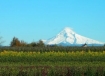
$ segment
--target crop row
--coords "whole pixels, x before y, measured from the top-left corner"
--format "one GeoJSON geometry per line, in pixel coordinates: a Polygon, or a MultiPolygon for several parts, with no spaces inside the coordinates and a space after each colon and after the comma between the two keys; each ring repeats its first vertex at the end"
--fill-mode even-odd
{"type": "Polygon", "coordinates": [[[80,51],[72,52],[74,51],[70,52],[58,52],[60,51],[56,52],[52,51],[48,52],[24,52],[20,51],[22,52],[10,51],[2,51],[4,52],[0,52],[0,62],[27,62],[31,63],[36,62],[69,62],[73,61],[82,62],[95,62],[93,61],[105,62],[105,51],[101,52],[94,52],[90,51],[86,52],[84,51],[78,52],[80,51]]]}
{"type": "Polygon", "coordinates": [[[44,47],[0,47],[0,52],[5,50],[10,51],[11,50],[12,51],[16,51],[21,52],[19,51],[29,52],[33,52],[31,51],[36,52],[48,52],[53,50],[53,51],[57,52],[58,51],[65,52],[78,51],[85,51],[86,52],[90,50],[96,52],[101,52],[105,50],[105,46],[97,46],[85,47],[87,48],[83,47],[71,46],[67,47],[59,46],[46,46],[44,47]]]}
{"type": "Polygon", "coordinates": [[[0,76],[105,76],[105,51],[96,52],[90,51],[71,51],[67,52],[61,51],[52,51],[44,52],[36,51],[38,52],[32,51],[26,51],[28,52],[20,51],[20,52],[8,50],[10,51],[7,51],[5,50],[0,52],[0,76]]]}
{"type": "Polygon", "coordinates": [[[14,66],[16,67],[10,67],[6,66],[4,67],[0,67],[0,76],[105,76],[105,67],[67,67],[65,66],[66,67],[57,66],[53,67],[49,66],[16,66],[18,67],[14,66]]]}

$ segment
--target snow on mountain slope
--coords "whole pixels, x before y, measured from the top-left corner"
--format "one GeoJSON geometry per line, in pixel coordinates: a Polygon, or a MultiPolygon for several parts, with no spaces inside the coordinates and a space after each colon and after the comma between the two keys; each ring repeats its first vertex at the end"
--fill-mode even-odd
{"type": "Polygon", "coordinates": [[[64,27],[64,31],[63,29],[59,34],[52,38],[45,41],[45,44],[51,45],[58,44],[86,44],[84,43],[89,44],[104,44],[104,43],[91,39],[80,35],[74,32],[71,28],[67,27],[65,29],[64,27]]]}

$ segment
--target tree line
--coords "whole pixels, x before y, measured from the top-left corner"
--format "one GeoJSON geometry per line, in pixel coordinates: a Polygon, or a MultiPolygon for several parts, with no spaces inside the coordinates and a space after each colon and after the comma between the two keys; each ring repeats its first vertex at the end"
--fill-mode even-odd
{"type": "Polygon", "coordinates": [[[11,42],[10,45],[12,47],[30,47],[41,46],[45,46],[45,45],[42,40],[37,41],[39,42],[34,42],[28,43],[22,40],[17,39],[19,38],[14,37],[11,42]]]}

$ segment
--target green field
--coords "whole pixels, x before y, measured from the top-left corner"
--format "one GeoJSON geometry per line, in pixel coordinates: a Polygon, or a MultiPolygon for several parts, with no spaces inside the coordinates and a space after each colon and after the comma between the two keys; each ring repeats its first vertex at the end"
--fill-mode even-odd
{"type": "Polygon", "coordinates": [[[0,52],[0,76],[105,76],[105,52],[104,50],[98,51],[92,51],[90,50],[86,51],[80,50],[82,51],[57,51],[53,50],[49,51],[25,51],[18,51],[4,50],[0,52]]]}

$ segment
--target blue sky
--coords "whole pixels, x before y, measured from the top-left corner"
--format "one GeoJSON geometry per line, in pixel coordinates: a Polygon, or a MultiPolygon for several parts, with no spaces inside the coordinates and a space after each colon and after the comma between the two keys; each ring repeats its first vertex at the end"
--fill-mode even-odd
{"type": "Polygon", "coordinates": [[[74,31],[81,35],[97,40],[103,42],[105,42],[105,30],[104,32],[105,26],[105,0],[0,0],[0,36],[4,37],[3,38],[2,40],[6,40],[5,41],[4,45],[9,45],[11,41],[14,36],[18,38],[27,42],[37,41],[40,39],[48,39],[54,36],[60,32],[64,27],[69,27],[73,28],[74,31]]]}

